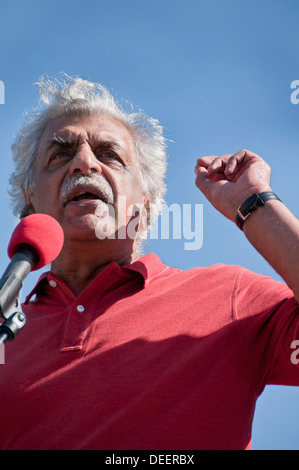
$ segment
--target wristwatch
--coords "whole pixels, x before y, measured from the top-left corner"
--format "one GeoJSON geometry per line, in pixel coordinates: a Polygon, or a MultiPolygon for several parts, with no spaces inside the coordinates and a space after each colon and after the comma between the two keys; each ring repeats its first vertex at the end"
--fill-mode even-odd
{"type": "Polygon", "coordinates": [[[254,194],[244,201],[242,205],[239,207],[235,221],[240,230],[243,230],[243,226],[245,221],[250,215],[254,211],[259,207],[264,205],[268,200],[277,200],[281,201],[278,196],[274,193],[270,191],[266,191],[259,194],[254,194]]]}

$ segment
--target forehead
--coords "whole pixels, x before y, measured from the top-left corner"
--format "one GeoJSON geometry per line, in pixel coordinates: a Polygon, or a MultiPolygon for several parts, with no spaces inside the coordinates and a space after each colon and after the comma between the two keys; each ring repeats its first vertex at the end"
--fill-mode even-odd
{"type": "Polygon", "coordinates": [[[129,130],[119,121],[112,117],[104,115],[96,115],[84,116],[64,116],[53,120],[48,123],[41,137],[38,149],[39,153],[43,153],[54,138],[60,137],[64,139],[71,140],[75,142],[86,141],[93,145],[103,141],[114,141],[127,152],[133,153],[134,147],[134,140],[129,130]]]}

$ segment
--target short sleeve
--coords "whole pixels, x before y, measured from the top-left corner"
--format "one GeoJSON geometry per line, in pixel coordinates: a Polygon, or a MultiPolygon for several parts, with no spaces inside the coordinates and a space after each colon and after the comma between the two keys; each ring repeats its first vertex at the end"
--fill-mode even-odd
{"type": "Polygon", "coordinates": [[[284,385],[299,385],[299,306],[292,292],[286,284],[258,274],[253,273],[247,270],[241,270],[235,287],[234,300],[234,315],[241,331],[244,347],[247,351],[247,358],[258,388],[262,391],[265,385],[271,384],[284,385]]]}

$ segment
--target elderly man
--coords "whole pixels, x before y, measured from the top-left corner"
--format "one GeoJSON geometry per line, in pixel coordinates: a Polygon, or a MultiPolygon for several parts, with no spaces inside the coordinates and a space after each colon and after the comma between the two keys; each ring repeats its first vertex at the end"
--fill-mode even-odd
{"type": "Polygon", "coordinates": [[[185,271],[164,265],[155,254],[140,255],[142,235],[155,220],[165,193],[165,140],[158,122],[139,113],[126,114],[104,87],[76,78],[61,83],[54,80],[40,80],[41,96],[45,106],[27,119],[13,146],[16,169],[11,179],[16,212],[21,218],[35,212],[52,215],[62,226],[65,236],[64,248],[51,266],[51,271],[43,274],[23,306],[29,322],[18,338],[6,347],[6,363],[1,369],[0,393],[3,401],[0,411],[0,449],[250,449],[252,422],[256,401],[266,384],[299,385],[299,371],[295,347],[299,338],[298,324],[299,274],[299,222],[270,189],[270,167],[255,153],[243,150],[234,155],[199,157],[195,168],[196,184],[215,208],[239,226],[250,242],[272,265],[286,282],[281,283],[239,267],[219,265],[185,271]],[[134,219],[134,236],[126,231],[134,219]]]}

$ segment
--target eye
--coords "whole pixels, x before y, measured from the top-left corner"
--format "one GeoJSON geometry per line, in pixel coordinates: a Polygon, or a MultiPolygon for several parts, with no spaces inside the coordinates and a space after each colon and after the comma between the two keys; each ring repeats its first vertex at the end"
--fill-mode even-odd
{"type": "Polygon", "coordinates": [[[118,159],[118,156],[113,152],[109,151],[105,151],[101,153],[101,156],[105,158],[112,159],[118,159]]]}
{"type": "Polygon", "coordinates": [[[115,152],[107,150],[103,150],[103,151],[98,152],[97,157],[99,160],[104,160],[108,162],[118,163],[123,164],[123,163],[120,157],[115,152]]]}
{"type": "Polygon", "coordinates": [[[59,158],[57,159],[62,158],[69,157],[70,155],[71,154],[66,151],[60,151],[56,153],[55,153],[52,158],[54,158],[52,159],[59,158]]]}
{"type": "Polygon", "coordinates": [[[71,151],[67,150],[59,150],[57,151],[51,155],[49,162],[57,161],[72,158],[72,154],[71,151]]]}

